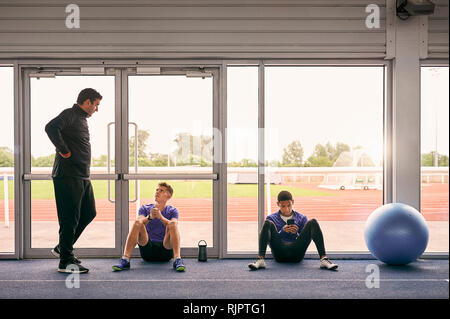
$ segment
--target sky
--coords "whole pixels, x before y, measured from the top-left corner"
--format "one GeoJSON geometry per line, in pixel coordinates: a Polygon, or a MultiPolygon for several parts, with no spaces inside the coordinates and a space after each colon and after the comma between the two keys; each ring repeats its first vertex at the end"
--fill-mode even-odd
{"type": "MultiPolygon", "coordinates": [[[[265,121],[267,145],[266,160],[280,160],[284,148],[294,140],[299,140],[304,150],[304,161],[312,154],[318,142],[324,145],[329,142],[334,145],[338,142],[347,143],[350,147],[363,146],[366,152],[378,163],[382,160],[383,70],[380,68],[366,67],[362,68],[348,67],[266,67],[265,80],[265,121]]],[[[257,68],[228,68],[228,90],[229,124],[238,127],[249,125],[249,119],[257,119],[257,68]],[[246,78],[246,88],[241,85],[242,78],[246,78]],[[246,96],[246,92],[252,93],[246,96]]],[[[248,143],[248,154],[256,154],[257,139],[255,134],[250,138],[254,143],[248,143]]],[[[257,123],[253,122],[255,129],[257,123]]]]}
{"type": "MultiPolygon", "coordinates": [[[[311,154],[316,144],[343,142],[352,147],[361,146],[378,163],[382,160],[383,73],[381,68],[371,67],[267,67],[265,76],[266,156],[269,160],[280,159],[284,148],[294,140],[299,140],[304,148],[304,160],[311,154]]],[[[147,152],[167,153],[175,150],[176,145],[173,141],[177,133],[187,131],[194,135],[211,135],[213,90],[211,78],[187,78],[183,76],[135,76],[129,78],[129,120],[150,133],[147,152]]],[[[98,90],[103,96],[98,112],[88,119],[91,135],[92,152],[95,157],[107,153],[107,125],[114,121],[114,76],[59,76],[54,78],[31,79],[32,154],[36,157],[52,154],[55,150],[44,131],[45,124],[60,113],[64,109],[72,106],[80,90],[86,87],[92,87],[98,90]]],[[[258,82],[257,67],[229,67],[228,72],[228,161],[257,158],[258,82]]],[[[431,69],[422,68],[422,153],[436,149],[436,122],[438,130],[437,147],[440,154],[448,154],[449,103],[448,98],[448,68],[431,69]]],[[[13,147],[13,75],[11,67],[0,67],[0,94],[4,123],[0,127],[0,146],[13,147]]],[[[130,125],[130,135],[134,134],[134,127],[130,125]]],[[[111,144],[113,154],[114,144],[112,139],[111,144]]]]}
{"type": "Polygon", "coordinates": [[[449,155],[449,68],[434,68],[428,67],[422,69],[421,79],[422,87],[421,101],[422,105],[421,122],[422,127],[421,130],[422,153],[427,153],[436,149],[436,144],[439,153],[449,155]],[[447,134],[439,133],[446,131],[447,134]]]}

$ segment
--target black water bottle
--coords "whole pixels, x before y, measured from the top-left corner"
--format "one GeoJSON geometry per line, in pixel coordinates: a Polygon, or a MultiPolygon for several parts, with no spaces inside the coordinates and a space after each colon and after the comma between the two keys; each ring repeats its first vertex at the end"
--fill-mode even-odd
{"type": "Polygon", "coordinates": [[[205,240],[200,240],[198,243],[198,261],[205,262],[207,261],[207,244],[205,240]],[[202,242],[204,242],[204,244],[199,244],[202,242]]]}

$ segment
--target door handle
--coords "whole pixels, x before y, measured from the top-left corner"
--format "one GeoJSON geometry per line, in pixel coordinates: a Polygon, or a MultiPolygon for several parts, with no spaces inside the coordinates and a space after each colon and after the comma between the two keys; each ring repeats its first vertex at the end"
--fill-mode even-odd
{"type": "MultiPolygon", "coordinates": [[[[110,122],[107,126],[107,173],[111,175],[111,135],[110,130],[111,126],[115,124],[115,122],[110,122]]],[[[138,169],[138,128],[137,124],[133,122],[129,122],[129,124],[134,125],[135,129],[134,155],[135,173],[137,173],[138,169]]],[[[133,200],[129,200],[129,202],[136,202],[138,199],[139,185],[139,181],[135,181],[135,197],[133,200]]],[[[111,182],[112,181],[108,180],[108,199],[111,203],[115,203],[115,200],[111,196],[111,182]]],[[[119,174],[118,180],[123,180],[123,174],[119,174]]]]}
{"type": "MultiPolygon", "coordinates": [[[[115,122],[111,122],[107,124],[107,173],[110,174],[111,172],[111,165],[110,160],[111,156],[110,154],[111,150],[110,139],[110,127],[115,124],[115,122]]],[[[111,182],[112,181],[108,180],[108,201],[112,203],[115,203],[115,200],[111,198],[111,182]]]]}
{"type": "MultiPolygon", "coordinates": [[[[134,125],[135,129],[135,135],[134,152],[135,172],[136,174],[138,171],[138,128],[137,124],[133,122],[129,122],[129,125],[134,125]]],[[[138,186],[139,182],[137,179],[135,182],[135,198],[132,200],[129,199],[129,202],[135,202],[138,200],[139,184],[138,186]]]]}

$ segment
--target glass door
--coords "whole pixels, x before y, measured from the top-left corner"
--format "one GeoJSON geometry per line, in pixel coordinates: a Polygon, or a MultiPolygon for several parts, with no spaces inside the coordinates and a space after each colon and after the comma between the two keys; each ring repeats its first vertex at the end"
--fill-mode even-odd
{"type": "Polygon", "coordinates": [[[91,174],[90,178],[94,191],[97,216],[86,228],[74,246],[76,256],[119,256],[121,248],[121,210],[120,201],[115,200],[120,194],[118,175],[120,161],[115,161],[120,151],[120,142],[116,137],[120,131],[120,112],[115,111],[120,109],[120,85],[121,71],[102,68],[96,68],[95,72],[80,68],[54,69],[24,69],[24,147],[25,151],[24,180],[24,257],[40,257],[51,256],[49,251],[59,243],[59,228],[53,184],[51,176],[55,153],[55,148],[45,132],[45,125],[65,109],[70,108],[75,104],[80,91],[85,88],[94,88],[103,96],[98,111],[88,119],[91,149],[91,174]],[[112,137],[108,136],[112,125],[112,137]]]}
{"type": "Polygon", "coordinates": [[[15,237],[17,233],[16,230],[18,225],[15,214],[15,197],[14,190],[16,185],[14,168],[15,164],[14,143],[15,145],[14,134],[15,127],[14,114],[14,68],[11,66],[4,66],[0,65],[0,85],[2,88],[0,91],[0,98],[2,101],[2,113],[3,121],[0,127],[0,259],[4,255],[6,259],[17,256],[17,247],[15,237]]]}
{"type": "Polygon", "coordinates": [[[175,191],[169,203],[179,210],[179,227],[181,238],[182,256],[196,256],[198,241],[205,240],[208,246],[208,256],[219,256],[219,191],[218,177],[221,161],[214,159],[215,151],[221,154],[221,144],[215,149],[215,137],[221,140],[221,134],[215,135],[219,128],[218,68],[60,68],[23,68],[24,111],[23,116],[24,138],[23,198],[24,206],[24,257],[50,257],[50,251],[58,242],[59,227],[51,173],[54,159],[55,149],[45,131],[45,125],[65,109],[73,106],[80,91],[91,86],[103,96],[98,111],[88,119],[92,157],[90,179],[94,189],[97,216],[86,228],[74,247],[76,256],[116,257],[122,254],[130,227],[142,205],[154,202],[155,189],[158,183],[163,181],[170,184],[175,191]]]}
{"type": "Polygon", "coordinates": [[[182,256],[196,256],[199,240],[206,240],[208,248],[208,256],[218,256],[218,210],[217,206],[218,178],[218,164],[214,159],[214,128],[218,128],[218,69],[210,68],[199,69],[167,68],[138,68],[128,74],[128,120],[127,142],[128,158],[128,171],[123,178],[129,182],[129,226],[133,223],[141,205],[155,203],[155,190],[159,182],[165,182],[172,186],[174,192],[172,198],[166,203],[177,208],[179,212],[178,222],[181,240],[182,256]]]}

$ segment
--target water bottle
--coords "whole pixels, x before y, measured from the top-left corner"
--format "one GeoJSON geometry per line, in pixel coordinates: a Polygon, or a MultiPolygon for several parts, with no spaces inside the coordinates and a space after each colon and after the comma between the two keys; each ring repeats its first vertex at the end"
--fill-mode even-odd
{"type": "Polygon", "coordinates": [[[198,243],[198,261],[205,262],[207,261],[207,244],[205,240],[200,240],[198,243]],[[201,242],[204,242],[204,244],[201,244],[201,242]]]}

